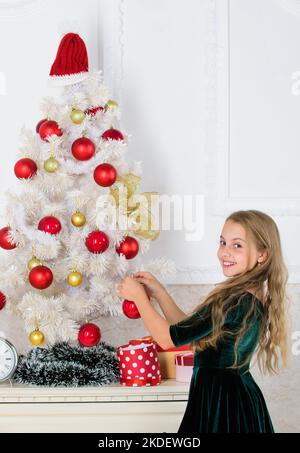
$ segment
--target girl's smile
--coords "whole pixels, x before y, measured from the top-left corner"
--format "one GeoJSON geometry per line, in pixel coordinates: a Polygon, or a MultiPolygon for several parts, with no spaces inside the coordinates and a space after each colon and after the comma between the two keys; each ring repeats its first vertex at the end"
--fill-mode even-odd
{"type": "Polygon", "coordinates": [[[236,264],[237,263],[227,261],[223,261],[223,267],[227,268],[232,266],[236,264]]]}

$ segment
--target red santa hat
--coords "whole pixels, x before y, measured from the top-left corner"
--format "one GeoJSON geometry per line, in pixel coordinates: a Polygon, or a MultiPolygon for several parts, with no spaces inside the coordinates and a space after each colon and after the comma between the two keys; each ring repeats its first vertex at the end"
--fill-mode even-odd
{"type": "Polygon", "coordinates": [[[62,39],[59,46],[55,60],[50,71],[50,85],[55,86],[62,86],[69,85],[80,82],[87,78],[89,74],[88,69],[88,57],[85,43],[79,35],[74,33],[67,33],[62,39]]]}

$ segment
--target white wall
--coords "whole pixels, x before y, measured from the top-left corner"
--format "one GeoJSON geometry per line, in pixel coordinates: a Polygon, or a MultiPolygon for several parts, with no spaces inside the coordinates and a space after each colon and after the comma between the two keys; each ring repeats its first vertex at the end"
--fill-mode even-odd
{"type": "Polygon", "coordinates": [[[299,157],[300,132],[297,126],[298,119],[299,97],[292,95],[292,74],[299,69],[297,47],[300,16],[293,13],[292,4],[297,11],[297,3],[272,0],[189,1],[188,9],[185,2],[164,0],[157,8],[153,1],[130,0],[123,2],[120,16],[122,23],[120,53],[121,71],[118,75],[123,111],[123,125],[133,134],[132,155],[144,160],[143,188],[170,194],[204,194],[206,198],[205,232],[201,242],[186,242],[184,232],[162,232],[161,240],[154,244],[151,253],[156,254],[162,252],[174,259],[181,271],[173,282],[192,283],[210,283],[220,278],[215,254],[219,233],[226,215],[235,210],[254,208],[263,210],[273,216],[281,232],[285,258],[289,266],[291,283],[300,283],[299,249],[300,203],[297,172],[299,157]]]}
{"type": "MultiPolygon", "coordinates": [[[[300,17],[283,8],[284,0],[224,0],[189,0],[189,7],[181,0],[163,0],[158,3],[148,0],[90,0],[86,3],[68,0],[61,1],[37,0],[24,2],[17,8],[0,6],[1,79],[6,85],[6,92],[0,96],[0,120],[2,135],[0,193],[17,183],[13,171],[19,145],[18,136],[22,125],[34,128],[40,118],[39,105],[43,96],[56,93],[47,87],[47,77],[56,53],[62,30],[74,29],[82,34],[88,47],[90,68],[103,68],[106,81],[122,108],[122,126],[132,137],[129,157],[143,161],[144,175],[140,189],[172,195],[205,195],[205,218],[198,218],[198,223],[204,223],[204,237],[196,242],[188,242],[184,231],[162,231],[160,239],[153,245],[150,255],[165,254],[174,260],[180,271],[173,283],[212,283],[221,277],[215,255],[219,233],[226,215],[237,209],[258,208],[273,215],[281,230],[284,252],[291,271],[291,283],[300,282],[299,242],[298,238],[300,203],[297,175],[299,132],[297,125],[299,98],[291,93],[293,72],[300,70],[297,58],[297,47],[300,17]]],[[[0,205],[5,201],[2,195],[0,205]]]]}
{"type": "Polygon", "coordinates": [[[94,69],[100,64],[101,54],[99,50],[98,33],[98,17],[93,11],[97,12],[97,0],[87,0],[91,8],[87,8],[83,2],[68,0],[60,1],[41,0],[0,2],[0,71],[2,83],[2,90],[0,86],[0,118],[2,142],[0,152],[1,157],[0,176],[0,206],[4,204],[3,192],[17,183],[13,170],[20,144],[19,136],[22,126],[34,129],[37,123],[41,118],[40,111],[40,104],[43,97],[56,95],[56,91],[48,87],[48,75],[56,54],[62,34],[59,30],[67,30],[68,24],[78,29],[85,40],[88,49],[90,60],[90,67],[94,69]]]}

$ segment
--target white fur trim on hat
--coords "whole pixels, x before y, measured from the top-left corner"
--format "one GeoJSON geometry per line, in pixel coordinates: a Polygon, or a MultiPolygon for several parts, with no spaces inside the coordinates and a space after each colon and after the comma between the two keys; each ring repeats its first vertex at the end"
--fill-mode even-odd
{"type": "Polygon", "coordinates": [[[89,72],[81,72],[81,73],[69,75],[55,76],[49,76],[49,86],[54,86],[52,87],[61,86],[65,86],[70,85],[81,82],[89,77],[89,72]]]}

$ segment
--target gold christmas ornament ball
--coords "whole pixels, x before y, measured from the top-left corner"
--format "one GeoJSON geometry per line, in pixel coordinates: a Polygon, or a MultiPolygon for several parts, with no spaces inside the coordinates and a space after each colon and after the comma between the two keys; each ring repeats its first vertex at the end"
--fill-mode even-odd
{"type": "Polygon", "coordinates": [[[79,109],[74,109],[76,108],[72,109],[70,116],[71,119],[74,124],[80,124],[84,121],[85,117],[85,112],[79,109]]]}
{"type": "Polygon", "coordinates": [[[44,342],[45,338],[44,335],[39,329],[35,329],[34,331],[30,333],[29,338],[30,342],[35,346],[39,346],[40,345],[44,342]]]}
{"type": "Polygon", "coordinates": [[[51,157],[45,161],[44,164],[44,168],[47,172],[52,173],[56,172],[57,171],[59,167],[59,162],[53,157],[51,157]]]}
{"type": "Polygon", "coordinates": [[[42,265],[42,263],[39,259],[34,256],[33,256],[29,262],[28,262],[27,266],[29,270],[31,270],[35,267],[41,265],[42,265]]]}
{"type": "Polygon", "coordinates": [[[113,110],[118,108],[118,103],[116,101],[112,100],[108,100],[108,101],[105,106],[107,110],[108,109],[113,110]]]}
{"type": "Polygon", "coordinates": [[[81,285],[80,284],[82,283],[83,279],[82,275],[78,272],[76,271],[72,271],[68,276],[67,280],[70,286],[76,287],[81,285]]]}
{"type": "Polygon", "coordinates": [[[85,225],[86,221],[86,219],[85,215],[80,212],[81,211],[77,211],[72,215],[71,220],[73,225],[77,227],[81,227],[81,226],[85,225]]]}

